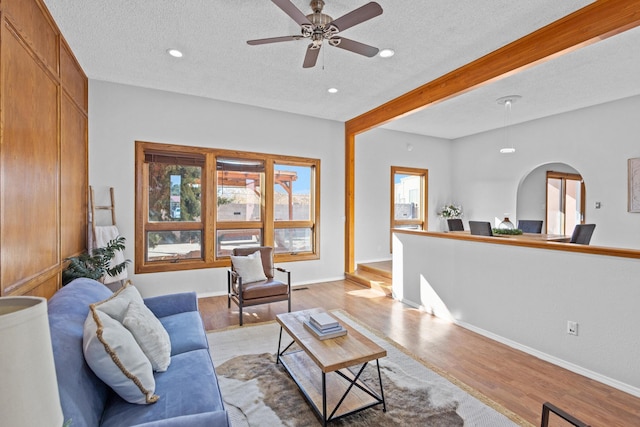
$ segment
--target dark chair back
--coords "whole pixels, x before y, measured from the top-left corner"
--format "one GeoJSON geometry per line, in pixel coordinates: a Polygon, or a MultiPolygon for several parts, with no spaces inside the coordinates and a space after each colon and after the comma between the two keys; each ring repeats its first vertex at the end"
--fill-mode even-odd
{"type": "Polygon", "coordinates": [[[449,231],[464,231],[463,221],[460,219],[447,219],[447,222],[449,231]]]}
{"type": "Polygon", "coordinates": [[[492,228],[490,222],[478,221],[469,221],[470,231],[472,235],[489,236],[493,236],[492,228]]]}
{"type": "Polygon", "coordinates": [[[540,234],[542,232],[543,220],[518,220],[518,224],[517,228],[521,230],[525,233],[536,233],[540,234]]]}
{"type": "Polygon", "coordinates": [[[595,224],[579,224],[575,226],[570,242],[573,243],[587,245],[589,244],[593,233],[596,226],[595,224]]]}

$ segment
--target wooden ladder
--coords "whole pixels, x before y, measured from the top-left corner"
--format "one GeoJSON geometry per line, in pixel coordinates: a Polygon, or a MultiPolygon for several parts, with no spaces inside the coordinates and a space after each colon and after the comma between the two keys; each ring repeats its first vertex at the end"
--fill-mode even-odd
{"type": "Polygon", "coordinates": [[[95,238],[96,234],[96,210],[109,210],[111,214],[111,225],[116,225],[115,207],[115,203],[114,188],[110,186],[110,205],[95,205],[95,197],[94,188],[91,186],[89,186],[90,192],[90,199],[91,219],[92,235],[94,247],[96,246],[96,242],[95,238]]]}

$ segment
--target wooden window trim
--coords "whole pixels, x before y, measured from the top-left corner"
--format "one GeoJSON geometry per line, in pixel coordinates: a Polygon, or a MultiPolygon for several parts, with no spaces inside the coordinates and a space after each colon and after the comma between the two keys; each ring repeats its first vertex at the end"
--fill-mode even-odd
{"type": "Polygon", "coordinates": [[[275,262],[287,262],[319,259],[320,213],[320,160],[316,159],[210,148],[185,146],[141,141],[135,141],[135,250],[135,274],[144,273],[225,267],[230,265],[229,257],[216,257],[216,236],[218,230],[235,229],[261,229],[263,241],[267,244],[274,241],[274,230],[284,228],[310,228],[312,235],[312,252],[274,254],[275,262]],[[193,166],[202,166],[201,222],[148,222],[148,168],[144,164],[154,156],[160,161],[178,159],[193,166]],[[217,162],[219,158],[260,160],[264,162],[264,176],[261,205],[261,221],[217,221],[217,162]],[[308,166],[312,169],[311,219],[307,221],[274,221],[273,207],[274,166],[277,164],[308,166]],[[165,230],[201,231],[203,258],[198,260],[181,259],[174,261],[146,261],[146,236],[148,231],[161,231],[165,230]]]}
{"type": "MultiPolygon", "coordinates": [[[[565,187],[565,181],[568,180],[580,181],[581,185],[580,184],[581,198],[580,203],[581,217],[580,224],[585,224],[586,218],[586,188],[583,177],[579,174],[551,171],[547,171],[546,176],[545,183],[545,233],[548,232],[547,226],[548,222],[548,207],[546,203],[548,200],[548,195],[549,179],[559,179],[563,180],[563,192],[566,192],[565,187]]],[[[565,195],[563,193],[563,200],[565,195]]]]}
{"type": "Polygon", "coordinates": [[[390,252],[392,252],[392,243],[393,229],[398,225],[417,225],[421,226],[423,231],[427,231],[428,217],[428,169],[407,167],[391,166],[390,185],[390,252]],[[422,178],[421,188],[420,219],[396,220],[395,217],[395,176],[398,174],[418,176],[422,178]]]}

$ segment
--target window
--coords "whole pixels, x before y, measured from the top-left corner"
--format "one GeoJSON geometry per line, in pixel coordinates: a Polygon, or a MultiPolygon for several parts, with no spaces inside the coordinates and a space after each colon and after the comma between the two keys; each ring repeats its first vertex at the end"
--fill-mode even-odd
{"type": "Polygon", "coordinates": [[[316,181],[314,174],[316,169],[314,165],[276,162],[274,166],[274,240],[276,253],[281,252],[295,253],[312,251],[313,245],[313,231],[315,222],[312,213],[315,209],[313,204],[314,200],[312,196],[315,191],[312,184],[316,181]]]}
{"type": "Polygon", "coordinates": [[[144,161],[148,185],[146,201],[147,225],[144,235],[147,249],[145,259],[148,262],[202,259],[203,224],[201,218],[201,181],[203,176],[204,156],[171,155],[155,153],[146,153],[144,161]]]}
{"type": "Polygon", "coordinates": [[[546,225],[548,234],[560,234],[564,235],[571,234],[576,224],[583,224],[585,220],[585,187],[581,176],[577,174],[564,173],[548,171],[546,182],[547,193],[546,198],[546,225]]]}
{"type": "Polygon", "coordinates": [[[217,196],[216,247],[216,253],[217,257],[229,256],[233,248],[245,246],[259,246],[263,240],[262,235],[264,226],[262,210],[264,203],[264,196],[263,192],[265,176],[265,165],[263,160],[237,159],[220,157],[216,161],[216,192],[217,196]]]}
{"type": "Polygon", "coordinates": [[[424,169],[407,168],[391,166],[391,228],[399,228],[421,230],[425,230],[427,222],[427,206],[428,176],[428,170],[424,169]]]}
{"type": "Polygon", "coordinates": [[[136,142],[136,230],[135,273],[229,266],[229,255],[234,247],[267,245],[275,247],[275,261],[291,261],[318,258],[319,191],[319,160],[293,157],[141,142],[136,142]]]}

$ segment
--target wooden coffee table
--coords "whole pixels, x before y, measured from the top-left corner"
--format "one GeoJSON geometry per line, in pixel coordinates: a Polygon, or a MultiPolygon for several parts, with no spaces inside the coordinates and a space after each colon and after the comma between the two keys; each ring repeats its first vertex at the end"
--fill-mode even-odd
{"type": "Polygon", "coordinates": [[[304,327],[303,321],[309,319],[310,314],[326,310],[319,308],[313,309],[276,315],[276,320],[281,325],[276,363],[281,363],[285,369],[295,382],[317,415],[322,420],[324,427],[329,422],[379,404],[383,404],[383,412],[386,408],[378,358],[386,357],[387,351],[343,322],[340,323],[349,331],[346,335],[334,339],[320,340],[304,327]],[[363,382],[360,377],[366,366],[375,359],[378,376],[379,393],[363,382]],[[293,340],[281,352],[283,329],[293,340]],[[289,350],[295,342],[301,349],[289,350]],[[351,371],[348,367],[358,367],[351,371]]]}

